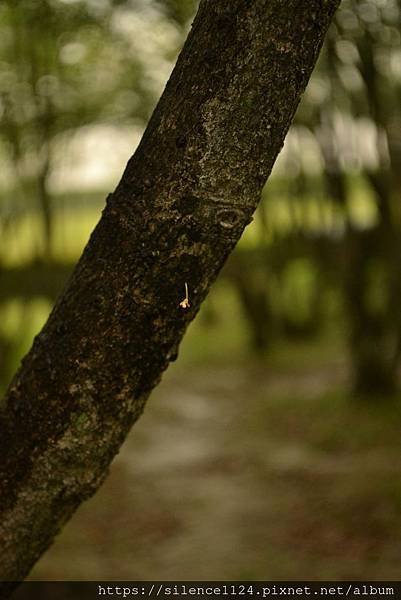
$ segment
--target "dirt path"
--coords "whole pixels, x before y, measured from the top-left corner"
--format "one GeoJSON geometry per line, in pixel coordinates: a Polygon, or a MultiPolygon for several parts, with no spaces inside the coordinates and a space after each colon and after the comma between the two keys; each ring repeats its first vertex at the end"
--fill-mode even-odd
{"type": "Polygon", "coordinates": [[[55,544],[34,570],[32,577],[39,579],[293,579],[400,578],[401,530],[399,515],[401,507],[399,411],[383,415],[369,409],[351,406],[347,400],[331,393],[345,382],[345,372],[341,365],[332,365],[324,369],[295,369],[274,375],[260,367],[227,367],[186,370],[177,368],[167,375],[115,462],[110,477],[96,496],[82,507],[55,544]]]}

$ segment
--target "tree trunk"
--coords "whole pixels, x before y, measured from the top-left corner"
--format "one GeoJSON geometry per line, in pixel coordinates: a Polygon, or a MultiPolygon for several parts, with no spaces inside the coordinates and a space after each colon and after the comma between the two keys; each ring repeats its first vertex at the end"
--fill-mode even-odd
{"type": "Polygon", "coordinates": [[[269,289],[265,274],[266,267],[262,272],[254,265],[245,265],[238,255],[236,264],[231,266],[230,273],[230,281],[234,288],[238,297],[242,311],[243,316],[248,325],[251,349],[256,355],[261,354],[267,350],[272,337],[272,316],[269,304],[269,289]]]}
{"type": "Polygon", "coordinates": [[[0,516],[1,579],[13,581],[22,579],[82,501],[93,494],[104,479],[110,463],[170,361],[175,360],[179,342],[189,322],[194,318],[214,279],[251,218],[314,65],[328,24],[339,0],[219,0],[202,0],[189,37],[135,155],[131,158],[116,191],[108,197],[104,212],[65,290],[14,379],[5,398],[0,420],[1,460],[0,516]],[[181,307],[187,283],[190,308],[181,307]]]}

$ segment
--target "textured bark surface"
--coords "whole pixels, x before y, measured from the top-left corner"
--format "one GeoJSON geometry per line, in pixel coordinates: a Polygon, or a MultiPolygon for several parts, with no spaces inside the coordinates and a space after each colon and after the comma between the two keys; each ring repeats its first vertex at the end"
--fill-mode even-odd
{"type": "Polygon", "coordinates": [[[13,381],[2,405],[0,428],[0,542],[1,550],[0,577],[3,581],[23,578],[79,504],[94,493],[104,478],[109,465],[131,427],[142,412],[147,397],[170,362],[176,358],[178,345],[189,322],[193,319],[210,286],[252,215],[316,60],[326,29],[339,0],[203,0],[187,41],[137,151],[130,160],[115,192],[109,196],[103,214],[66,288],[13,381]],[[180,308],[186,281],[189,289],[190,309],[180,308]]]}

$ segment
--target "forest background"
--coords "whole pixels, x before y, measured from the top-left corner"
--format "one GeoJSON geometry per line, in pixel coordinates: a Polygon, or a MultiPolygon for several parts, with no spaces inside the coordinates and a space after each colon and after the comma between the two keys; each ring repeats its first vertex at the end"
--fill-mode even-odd
{"type": "MultiPolygon", "coordinates": [[[[325,46],[256,215],[185,338],[176,364],[170,369],[115,462],[111,475],[98,494],[80,509],[57,542],[34,569],[33,579],[129,579],[158,578],[299,579],[398,578],[401,543],[401,510],[400,446],[401,400],[399,374],[401,350],[401,93],[400,0],[344,0],[326,39],[325,46]]],[[[139,138],[169,75],[196,10],[195,2],[180,0],[51,0],[8,2],[0,6],[0,384],[4,390],[64,284],[139,138]]]]}

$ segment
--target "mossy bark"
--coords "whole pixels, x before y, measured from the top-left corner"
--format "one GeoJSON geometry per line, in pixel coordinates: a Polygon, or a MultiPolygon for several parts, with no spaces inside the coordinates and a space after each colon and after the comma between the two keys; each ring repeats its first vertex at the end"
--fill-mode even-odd
{"type": "Polygon", "coordinates": [[[170,361],[176,358],[178,345],[189,322],[194,318],[209,288],[252,215],[314,65],[327,27],[339,0],[202,0],[189,37],[135,155],[131,158],[116,191],[109,196],[101,218],[71,278],[11,384],[3,404],[0,423],[0,544],[1,548],[0,579],[12,581],[22,579],[82,501],[94,493],[106,475],[110,463],[170,361]],[[180,307],[188,283],[190,309],[180,307]]]}

